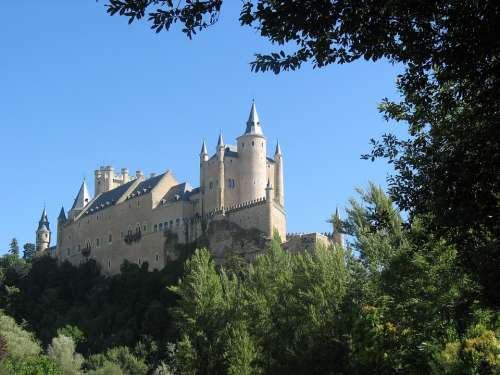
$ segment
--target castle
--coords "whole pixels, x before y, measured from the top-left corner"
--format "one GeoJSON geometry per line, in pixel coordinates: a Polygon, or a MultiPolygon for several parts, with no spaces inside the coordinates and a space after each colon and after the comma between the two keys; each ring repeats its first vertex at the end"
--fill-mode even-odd
{"type": "MultiPolygon", "coordinates": [[[[175,239],[176,243],[185,244],[208,238],[210,248],[216,256],[221,256],[225,248],[235,246],[235,231],[252,231],[267,239],[277,232],[283,240],[287,240],[283,170],[283,154],[277,141],[273,159],[267,156],[267,141],[261,126],[255,104],[253,102],[244,133],[237,138],[235,146],[225,144],[222,132],[219,136],[215,153],[210,156],[204,140],[199,154],[200,176],[200,187],[193,188],[186,182],[179,182],[170,169],[159,175],[151,174],[147,179],[141,171],[130,177],[129,170],[124,167],[118,175],[110,165],[95,171],[95,187],[94,198],[90,195],[84,180],[68,213],[62,207],[58,218],[56,246],[50,247],[51,232],[45,208],[42,214],[36,234],[36,247],[38,252],[48,252],[62,262],[67,261],[76,265],[90,259],[96,260],[105,274],[117,274],[124,260],[140,264],[147,262],[150,269],[161,269],[168,262],[170,255],[165,239],[175,239]]],[[[239,238],[238,246],[247,253],[259,246],[254,235],[250,241],[239,238]]],[[[315,242],[328,241],[326,237],[315,242]]],[[[290,243],[298,242],[296,237],[290,243]]]]}

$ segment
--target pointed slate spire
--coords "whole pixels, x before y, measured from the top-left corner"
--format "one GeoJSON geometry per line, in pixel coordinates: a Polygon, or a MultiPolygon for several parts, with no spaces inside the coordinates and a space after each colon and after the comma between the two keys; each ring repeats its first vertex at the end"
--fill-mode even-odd
{"type": "Polygon", "coordinates": [[[275,155],[282,155],[281,148],[278,140],[276,144],[275,155]]]}
{"type": "Polygon", "coordinates": [[[87,188],[85,179],[84,179],[77,195],[75,199],[74,203],[72,207],[72,210],[77,209],[82,209],[90,202],[91,198],[87,188]]]}
{"type": "Polygon", "coordinates": [[[222,132],[222,130],[219,135],[218,141],[217,144],[217,148],[222,147],[224,146],[224,142],[222,132]]]}
{"type": "Polygon", "coordinates": [[[250,113],[245,132],[245,134],[250,134],[263,135],[262,129],[260,123],[259,117],[256,108],[255,101],[253,101],[250,113]]]}
{"type": "Polygon", "coordinates": [[[208,154],[206,144],[204,139],[203,141],[201,150],[200,155],[206,155],[208,154]]]}
{"type": "Polygon", "coordinates": [[[41,217],[39,221],[38,231],[39,230],[43,229],[50,230],[50,228],[47,214],[45,204],[43,209],[41,217]],[[44,227],[46,228],[43,228],[44,227]]]}
{"type": "Polygon", "coordinates": [[[58,220],[59,222],[63,222],[67,220],[67,219],[64,208],[62,205],[60,212],[59,217],[58,215],[58,220]]]}

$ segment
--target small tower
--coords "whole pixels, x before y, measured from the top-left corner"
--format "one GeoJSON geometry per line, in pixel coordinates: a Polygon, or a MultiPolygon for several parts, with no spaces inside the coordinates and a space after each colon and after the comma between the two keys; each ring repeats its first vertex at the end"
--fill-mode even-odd
{"type": "Polygon", "coordinates": [[[223,138],[222,131],[221,131],[218,139],[217,148],[218,173],[217,208],[224,208],[224,197],[225,183],[224,166],[224,162],[225,146],[223,138]]]}
{"type": "Polygon", "coordinates": [[[60,213],[58,217],[57,230],[57,247],[60,247],[62,240],[62,228],[65,223],[66,223],[67,219],[64,208],[62,205],[60,213]]]}
{"type": "Polygon", "coordinates": [[[273,188],[269,180],[269,178],[265,189],[266,197],[266,226],[267,230],[266,230],[269,237],[272,238],[273,236],[274,225],[273,220],[273,188]]]}
{"type": "Polygon", "coordinates": [[[246,202],[265,197],[265,193],[267,178],[267,169],[266,165],[267,147],[266,139],[263,133],[255,102],[253,102],[244,134],[237,138],[237,148],[240,161],[239,167],[239,193],[241,202],[246,202]]]}
{"type": "Polygon", "coordinates": [[[38,228],[36,232],[36,252],[42,252],[49,248],[51,236],[50,227],[46,210],[45,206],[44,208],[39,222],[38,228]]]}
{"type": "Polygon", "coordinates": [[[280,145],[278,140],[276,146],[274,158],[275,162],[274,186],[275,184],[275,201],[284,207],[284,193],[283,170],[283,159],[280,145]]]}
{"type": "Polygon", "coordinates": [[[203,140],[200,155],[200,204],[199,210],[200,215],[204,216],[204,205],[206,184],[205,179],[205,164],[208,160],[208,154],[206,145],[205,140],[203,140]]]}
{"type": "Polygon", "coordinates": [[[81,213],[91,200],[90,194],[89,194],[86,183],[85,179],[84,179],[78,193],[76,197],[73,205],[70,211],[69,212],[69,218],[71,219],[75,217],[80,213],[81,213]]]}
{"type": "Polygon", "coordinates": [[[330,220],[333,226],[333,240],[334,244],[342,246],[344,246],[344,242],[342,225],[342,221],[340,218],[338,208],[337,206],[334,217],[330,220]]]}

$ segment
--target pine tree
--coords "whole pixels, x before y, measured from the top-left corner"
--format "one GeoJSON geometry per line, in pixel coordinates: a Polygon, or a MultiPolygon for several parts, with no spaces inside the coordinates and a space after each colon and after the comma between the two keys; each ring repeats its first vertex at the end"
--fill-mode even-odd
{"type": "Polygon", "coordinates": [[[23,259],[29,261],[33,259],[36,253],[36,249],[35,244],[31,243],[27,243],[23,245],[23,259]]]}
{"type": "Polygon", "coordinates": [[[13,238],[10,244],[9,253],[18,257],[19,255],[19,246],[18,242],[16,238],[13,238]]]}

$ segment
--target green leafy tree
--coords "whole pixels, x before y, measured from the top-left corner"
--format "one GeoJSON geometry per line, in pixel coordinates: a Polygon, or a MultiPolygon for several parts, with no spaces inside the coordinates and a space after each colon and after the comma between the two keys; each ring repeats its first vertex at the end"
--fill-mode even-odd
{"type": "Polygon", "coordinates": [[[36,254],[36,249],[35,244],[31,243],[27,243],[23,245],[23,259],[27,261],[31,261],[36,254]]]}
{"type": "Polygon", "coordinates": [[[71,337],[60,335],[53,339],[47,351],[48,356],[62,369],[64,375],[76,375],[81,373],[81,369],[83,362],[83,357],[79,354],[75,352],[75,343],[71,337]]]}
{"type": "Polygon", "coordinates": [[[76,326],[68,325],[65,326],[57,330],[57,335],[59,336],[63,336],[70,337],[76,345],[85,341],[85,337],[83,332],[76,326]]]}
{"type": "Polygon", "coordinates": [[[17,257],[19,256],[19,246],[18,242],[16,238],[13,238],[9,246],[9,253],[17,257]]]}
{"type": "MultiPolygon", "coordinates": [[[[491,306],[500,306],[500,280],[497,275],[500,264],[500,105],[500,44],[496,36],[500,33],[500,2],[491,0],[465,3],[443,0],[428,2],[407,2],[355,0],[341,1],[319,0],[300,1],[246,0],[242,4],[239,20],[242,25],[253,27],[265,38],[280,48],[268,54],[258,54],[251,64],[253,70],[278,72],[298,69],[307,61],[316,67],[353,62],[361,58],[374,61],[384,59],[405,65],[405,72],[399,76],[397,85],[402,97],[400,103],[384,100],[380,108],[386,119],[406,123],[410,137],[402,139],[388,133],[380,141],[372,140],[373,150],[364,157],[370,159],[384,157],[395,166],[395,174],[389,178],[392,196],[400,208],[410,212],[410,219],[426,216],[425,227],[457,247],[462,267],[483,286],[483,300],[491,306]]],[[[176,23],[188,37],[218,22],[223,0],[189,1],[169,1],[109,0],[108,13],[128,17],[129,22],[146,17],[155,31],[168,30],[176,23]]]]}
{"type": "Polygon", "coordinates": [[[255,374],[262,373],[284,374],[288,373],[303,374],[325,373],[334,369],[330,350],[339,350],[338,338],[330,333],[346,292],[347,277],[342,250],[336,247],[327,249],[320,248],[311,254],[307,253],[296,255],[287,254],[281,249],[279,239],[272,240],[268,252],[258,258],[241,279],[227,275],[223,269],[218,271],[208,250],[200,250],[186,263],[186,275],[174,290],[180,295],[181,299],[175,313],[180,325],[181,340],[177,343],[176,364],[181,373],[210,373],[214,372],[255,374]]]}

